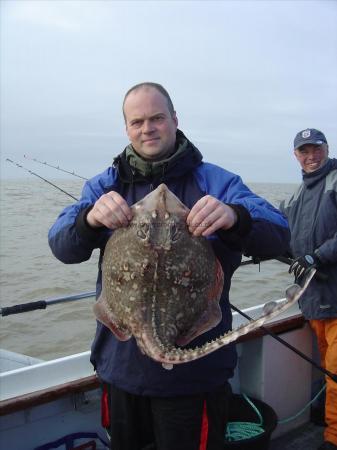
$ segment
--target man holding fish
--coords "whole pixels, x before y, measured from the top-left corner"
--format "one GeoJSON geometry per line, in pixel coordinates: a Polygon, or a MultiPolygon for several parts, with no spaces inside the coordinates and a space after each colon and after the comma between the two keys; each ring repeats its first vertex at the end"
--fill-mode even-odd
{"type": "MultiPolygon", "coordinates": [[[[54,255],[65,263],[77,263],[89,259],[93,250],[99,248],[101,252],[100,265],[97,282],[97,297],[102,291],[101,265],[106,244],[114,230],[128,227],[133,217],[131,206],[138,202],[162,183],[190,210],[186,219],[186,225],[192,237],[209,239],[223,272],[223,287],[220,293],[220,305],[222,316],[218,324],[193,340],[189,347],[201,346],[232,329],[232,317],[229,302],[229,292],[232,275],[239,266],[243,254],[259,257],[270,257],[282,254],[286,251],[289,240],[288,225],[281,213],[266,201],[249,190],[240,177],[215,165],[203,162],[201,153],[178,128],[178,118],[167,90],[157,83],[145,82],[132,87],[125,95],[123,106],[126,130],[130,143],[115,159],[112,166],[86,183],[80,200],[63,211],[49,232],[49,242],[54,255]]],[[[162,365],[141,352],[134,338],[122,342],[99,320],[92,348],[91,360],[107,394],[104,412],[111,439],[111,448],[115,450],[223,450],[230,391],[229,380],[232,376],[238,359],[233,343],[195,361],[174,365],[173,370],[165,370],[162,365]]]]}

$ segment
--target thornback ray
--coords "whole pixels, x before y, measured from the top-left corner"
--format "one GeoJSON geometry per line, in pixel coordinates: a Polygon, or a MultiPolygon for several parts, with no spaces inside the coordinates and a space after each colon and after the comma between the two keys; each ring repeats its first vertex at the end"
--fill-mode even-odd
{"type": "Polygon", "coordinates": [[[315,272],[310,272],[303,286],[293,285],[287,289],[285,303],[267,306],[260,317],[198,348],[187,349],[180,347],[189,343],[198,336],[213,328],[221,321],[222,315],[219,303],[223,287],[223,274],[221,265],[215,255],[210,241],[203,237],[195,237],[188,230],[186,222],[189,209],[163,184],[131,207],[133,218],[128,227],[114,230],[106,246],[102,264],[102,292],[94,307],[96,318],[110,329],[119,340],[126,340],[133,336],[142,352],[168,369],[177,364],[186,363],[203,357],[226,345],[258,327],[284,311],[297,301],[304,291],[315,272]]]}

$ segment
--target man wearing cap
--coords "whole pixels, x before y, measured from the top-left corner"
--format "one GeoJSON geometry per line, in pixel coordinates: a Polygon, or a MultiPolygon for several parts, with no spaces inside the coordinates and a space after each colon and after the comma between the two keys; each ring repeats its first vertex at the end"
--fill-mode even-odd
{"type": "MultiPolygon", "coordinates": [[[[291,233],[290,251],[295,259],[289,271],[294,273],[296,281],[301,282],[302,275],[311,267],[317,267],[321,275],[314,278],[300,300],[300,307],[304,316],[309,322],[317,337],[320,354],[323,366],[332,373],[337,374],[337,159],[329,157],[329,149],[325,135],[317,129],[305,129],[297,134],[294,141],[294,154],[302,169],[303,182],[289,200],[281,203],[280,208],[287,216],[291,233]]],[[[319,450],[337,449],[337,384],[327,376],[325,415],[326,427],[324,433],[324,443],[320,446],[319,450]]]]}

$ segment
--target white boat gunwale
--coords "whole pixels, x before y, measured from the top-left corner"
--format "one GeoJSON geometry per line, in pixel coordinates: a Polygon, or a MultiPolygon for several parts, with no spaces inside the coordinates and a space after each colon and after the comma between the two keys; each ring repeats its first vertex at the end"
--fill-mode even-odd
{"type": "MultiPolygon", "coordinates": [[[[100,384],[98,376],[94,373],[91,375],[80,377],[64,383],[51,386],[44,389],[38,390],[9,398],[0,401],[0,416],[10,414],[22,410],[60,399],[62,397],[81,393],[99,388],[100,384]]],[[[293,330],[302,328],[307,323],[300,313],[288,317],[273,321],[265,325],[266,329],[278,335],[293,330]]],[[[258,328],[241,337],[236,341],[238,344],[244,342],[260,338],[268,334],[263,328],[258,328]]],[[[4,374],[9,376],[14,372],[29,370],[32,367],[48,365],[61,360],[67,361],[72,359],[77,356],[89,356],[90,352],[84,352],[80,354],[62,358],[58,360],[49,361],[25,368],[18,369],[15,371],[11,371],[4,374]]]]}

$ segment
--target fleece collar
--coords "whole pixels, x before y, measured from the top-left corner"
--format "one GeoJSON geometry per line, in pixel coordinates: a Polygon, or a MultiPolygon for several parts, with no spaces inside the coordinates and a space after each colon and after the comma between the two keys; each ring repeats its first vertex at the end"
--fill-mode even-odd
{"type": "Polygon", "coordinates": [[[125,148],[125,153],[126,159],[131,168],[132,168],[139,172],[142,176],[146,177],[157,176],[164,172],[167,167],[171,166],[183,156],[188,150],[188,139],[181,139],[180,142],[177,142],[176,149],[168,158],[158,161],[153,162],[145,160],[139,155],[136,152],[131,144],[125,148]]]}
{"type": "Polygon", "coordinates": [[[202,156],[198,149],[187,139],[183,132],[177,129],[176,140],[176,149],[174,153],[167,158],[161,161],[153,162],[145,161],[136,153],[131,144],[127,146],[121,154],[115,158],[113,164],[117,170],[121,181],[125,183],[132,183],[138,181],[151,181],[156,179],[162,182],[170,178],[175,178],[181,176],[197,167],[202,162],[202,156]]]}

